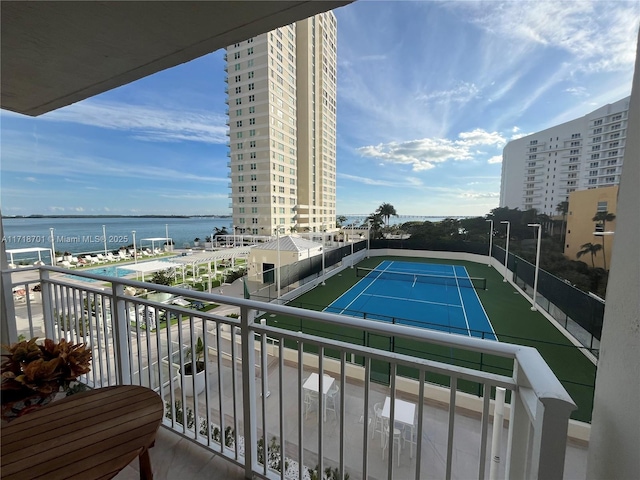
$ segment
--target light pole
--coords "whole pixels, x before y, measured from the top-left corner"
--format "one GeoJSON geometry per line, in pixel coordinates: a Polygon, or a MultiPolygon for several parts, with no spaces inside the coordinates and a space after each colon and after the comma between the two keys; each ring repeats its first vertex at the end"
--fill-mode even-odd
{"type": "Polygon", "coordinates": [[[369,221],[367,221],[367,227],[368,225],[367,232],[367,258],[369,258],[370,244],[370,234],[371,222],[369,221]]]}
{"type": "Polygon", "coordinates": [[[537,228],[537,241],[536,260],[534,282],[534,288],[532,300],[532,305],[531,310],[533,311],[537,310],[536,305],[537,288],[539,271],[539,264],[541,241],[541,224],[528,224],[529,227],[537,228]]]}
{"type": "Polygon", "coordinates": [[[104,253],[106,257],[107,255],[107,244],[106,233],[106,229],[105,225],[102,225],[103,236],[104,248],[104,253]]]}
{"type": "Polygon", "coordinates": [[[492,245],[493,231],[494,229],[493,224],[493,220],[487,220],[485,221],[490,222],[490,227],[489,238],[490,242],[489,245],[488,262],[488,266],[491,266],[492,245]]]}
{"type": "Polygon", "coordinates": [[[134,258],[134,263],[137,264],[137,257],[136,238],[136,232],[134,229],[132,232],[133,240],[134,258]]]}
{"type": "Polygon", "coordinates": [[[325,226],[326,225],[322,224],[322,286],[326,286],[325,279],[325,226]]]}
{"type": "Polygon", "coordinates": [[[505,256],[504,273],[503,282],[507,282],[506,275],[507,275],[508,263],[509,246],[510,234],[510,222],[508,221],[502,221],[499,223],[507,225],[506,234],[506,251],[505,256]]]}
{"type": "Polygon", "coordinates": [[[167,251],[169,250],[169,246],[168,242],[169,238],[168,231],[168,224],[165,224],[165,233],[166,237],[165,246],[165,251],[167,251]]]}
{"type": "Polygon", "coordinates": [[[234,225],[232,225],[233,233],[233,246],[235,249],[236,239],[236,226],[234,225]]]}
{"type": "Polygon", "coordinates": [[[277,297],[278,300],[280,296],[281,281],[280,276],[280,265],[281,261],[280,256],[280,238],[279,236],[280,228],[279,225],[276,229],[277,245],[277,256],[276,275],[277,293],[276,291],[277,297]]]}
{"type": "Polygon", "coordinates": [[[55,254],[54,235],[54,228],[50,228],[50,236],[52,251],[52,256],[51,261],[52,259],[52,265],[55,266],[56,264],[55,258],[56,252],[55,254]]]}
{"type": "Polygon", "coordinates": [[[353,269],[354,267],[354,259],[353,254],[354,256],[353,245],[353,225],[351,228],[351,232],[349,236],[349,240],[351,245],[351,264],[350,268],[353,269]]]}

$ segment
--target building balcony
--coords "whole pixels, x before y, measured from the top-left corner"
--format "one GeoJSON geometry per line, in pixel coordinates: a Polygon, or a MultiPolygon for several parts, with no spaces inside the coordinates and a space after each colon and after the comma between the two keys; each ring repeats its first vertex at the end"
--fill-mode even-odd
{"type": "MultiPolygon", "coordinates": [[[[5,314],[16,321],[10,327],[10,337],[68,337],[71,341],[88,343],[93,350],[92,371],[81,379],[92,388],[121,384],[143,385],[154,390],[164,400],[166,417],[150,457],[158,478],[181,478],[187,471],[192,478],[297,478],[296,468],[336,468],[353,479],[372,478],[408,479],[431,478],[488,478],[492,458],[499,458],[499,477],[555,479],[584,477],[587,449],[567,445],[568,418],[575,405],[538,352],[533,348],[254,301],[244,299],[242,284],[225,287],[225,296],[73,271],[74,275],[99,282],[86,284],[67,278],[68,270],[47,266],[2,272],[6,285],[31,291],[37,283],[42,288],[23,304],[5,303],[5,314]],[[355,328],[383,337],[402,337],[430,344],[511,359],[514,368],[510,373],[496,374],[287,330],[266,323],[272,314],[319,322],[330,328],[355,328]],[[205,368],[202,392],[193,396],[185,385],[197,392],[198,385],[180,373],[185,363],[193,360],[191,347],[199,337],[204,341],[205,368]],[[508,419],[492,453],[494,400],[490,396],[496,387],[505,388],[510,399],[503,418],[508,419]],[[287,471],[283,477],[277,471],[275,459],[265,467],[261,447],[266,441],[272,459],[284,454],[287,471]],[[478,396],[463,393],[456,387],[461,381],[478,383],[478,396]],[[67,316],[75,323],[75,330],[63,332],[55,319],[67,316]],[[394,438],[385,446],[384,425],[394,425],[394,438]],[[442,375],[448,387],[437,386],[426,379],[442,375]],[[155,291],[157,295],[131,296],[133,290],[155,291]],[[313,387],[306,381],[317,373],[319,385],[313,387]],[[192,308],[199,305],[217,305],[210,310],[192,308]],[[396,407],[379,413],[385,402],[396,407]],[[164,317],[174,319],[168,324],[160,322],[164,317]]],[[[117,479],[135,475],[135,465],[117,479]]]]}

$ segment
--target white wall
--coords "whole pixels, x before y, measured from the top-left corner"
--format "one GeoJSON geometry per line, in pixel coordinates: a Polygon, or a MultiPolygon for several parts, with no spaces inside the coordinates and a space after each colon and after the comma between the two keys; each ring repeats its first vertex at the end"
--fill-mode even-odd
{"type": "MultiPolygon", "coordinates": [[[[610,273],[596,384],[592,422],[592,430],[587,469],[587,479],[637,479],[640,474],[640,257],[638,251],[638,239],[640,235],[640,197],[638,193],[640,186],[640,97],[640,61],[636,58],[636,63],[629,116],[629,123],[624,165],[618,200],[617,223],[610,273]]],[[[637,51],[640,52],[640,34],[637,51]]]]}

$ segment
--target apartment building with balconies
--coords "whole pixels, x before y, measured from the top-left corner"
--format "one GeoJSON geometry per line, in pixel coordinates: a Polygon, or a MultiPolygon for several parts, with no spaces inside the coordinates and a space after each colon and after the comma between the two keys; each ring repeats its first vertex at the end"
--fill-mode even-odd
{"type": "Polygon", "coordinates": [[[619,185],[627,132],[627,119],[630,96],[613,103],[606,105],[582,117],[509,142],[503,152],[500,206],[525,210],[534,208],[540,213],[555,215],[557,204],[569,200],[569,195],[575,191],[619,185]]]}
{"type": "Polygon", "coordinates": [[[295,231],[318,231],[335,227],[336,189],[336,104],[337,26],[334,13],[326,12],[228,46],[226,52],[230,187],[231,205],[234,225],[240,233],[257,235],[272,234],[277,229],[284,233],[295,231]]]}

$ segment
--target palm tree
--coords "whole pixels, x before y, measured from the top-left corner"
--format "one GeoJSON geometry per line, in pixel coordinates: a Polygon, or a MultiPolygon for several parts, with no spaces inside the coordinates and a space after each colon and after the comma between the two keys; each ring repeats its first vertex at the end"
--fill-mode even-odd
{"type": "Polygon", "coordinates": [[[581,250],[577,254],[577,259],[584,255],[589,254],[591,255],[592,264],[592,268],[595,268],[594,259],[595,256],[598,251],[603,250],[603,256],[604,254],[603,246],[598,244],[593,244],[589,242],[581,245],[581,250]]]}
{"type": "Polygon", "coordinates": [[[375,211],[384,219],[384,223],[388,226],[389,220],[391,216],[396,216],[398,215],[393,205],[388,203],[384,203],[375,211]]]}
{"type": "Polygon", "coordinates": [[[340,215],[336,217],[336,227],[339,228],[347,221],[347,217],[343,215],[340,215]]]}
{"type": "Polygon", "coordinates": [[[604,270],[607,270],[606,258],[605,249],[605,241],[606,221],[613,221],[616,217],[616,215],[605,210],[606,211],[600,211],[596,213],[592,220],[598,223],[601,229],[597,228],[595,230],[601,232],[602,243],[603,261],[604,270]]]}
{"type": "Polygon", "coordinates": [[[371,237],[374,239],[381,237],[381,230],[383,222],[382,223],[382,218],[381,214],[377,213],[373,213],[368,216],[366,220],[370,223],[371,227],[371,237]]]}
{"type": "Polygon", "coordinates": [[[566,219],[568,211],[569,203],[568,201],[564,201],[559,203],[556,207],[556,212],[562,215],[562,226],[560,235],[563,247],[563,252],[564,250],[566,231],[566,219]]]}

